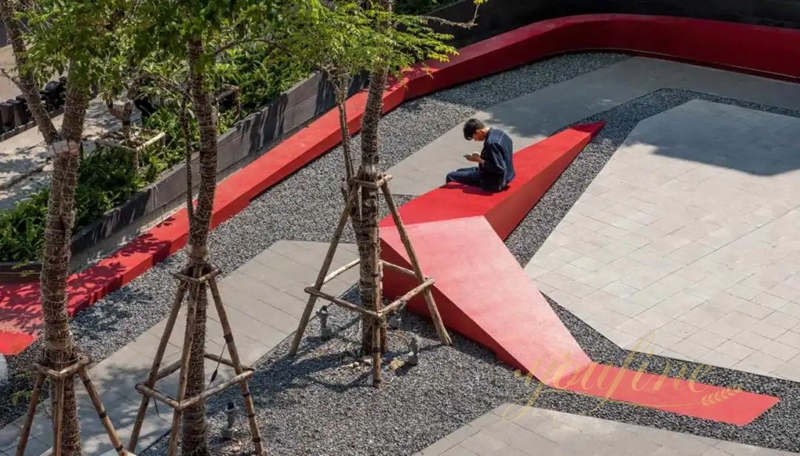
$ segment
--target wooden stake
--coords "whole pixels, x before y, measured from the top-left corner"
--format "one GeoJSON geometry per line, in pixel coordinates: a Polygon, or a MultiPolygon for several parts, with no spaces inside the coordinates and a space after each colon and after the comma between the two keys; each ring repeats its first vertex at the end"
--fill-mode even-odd
{"type": "MultiPolygon", "coordinates": [[[[206,358],[219,363],[225,365],[229,367],[234,368],[235,366],[232,361],[226,359],[216,355],[209,353],[204,354],[205,358],[206,358]]],[[[248,367],[243,365],[242,367],[246,370],[250,370],[252,369],[248,367]]]]}
{"type": "Polygon", "coordinates": [[[405,268],[392,263],[387,262],[382,260],[381,262],[383,266],[387,268],[395,271],[404,274],[416,277],[416,275],[414,271],[405,268]]]}
{"type": "Polygon", "coordinates": [[[45,378],[49,378],[53,383],[54,395],[52,399],[54,417],[53,422],[53,455],[62,455],[62,435],[64,412],[64,396],[67,381],[73,382],[75,373],[80,376],[113,446],[120,456],[126,455],[124,447],[113,425],[107,415],[101,400],[86,370],[86,366],[91,363],[88,358],[83,357],[60,371],[49,369],[38,363],[33,363],[37,372],[34,387],[28,407],[25,421],[16,450],[16,456],[24,456],[26,448],[45,378]]]}
{"type": "Polygon", "coordinates": [[[382,316],[383,316],[406,304],[408,301],[421,292],[428,288],[434,284],[434,280],[429,278],[422,283],[405,294],[393,302],[383,309],[381,311],[382,316]]]}
{"type": "Polygon", "coordinates": [[[180,369],[182,360],[179,359],[158,372],[157,380],[161,380],[167,377],[180,369]]]}
{"type": "MultiPolygon", "coordinates": [[[[406,231],[388,186],[384,184],[381,188],[388,207],[393,217],[397,229],[404,246],[407,252],[415,274],[419,282],[422,283],[426,280],[421,270],[415,251],[406,231]]],[[[452,341],[444,325],[433,297],[430,288],[425,288],[423,292],[429,312],[431,316],[442,344],[447,345],[451,345],[452,341]]]]}
{"type": "MultiPolygon", "coordinates": [[[[244,400],[254,444],[258,455],[264,454],[261,436],[255,418],[255,411],[247,380],[254,374],[253,370],[242,366],[229,323],[215,278],[220,270],[202,262],[189,266],[176,276],[181,282],[146,384],[137,384],[136,389],[142,393],[143,397],[135,429],[137,438],[150,398],[155,399],[166,404],[174,410],[169,442],[169,455],[174,456],[177,450],[182,414],[184,410],[236,384],[242,389],[244,400]],[[234,368],[237,374],[234,378],[212,388],[207,389],[200,394],[187,399],[186,393],[190,356],[194,341],[194,333],[200,288],[207,285],[210,289],[223,331],[227,348],[231,356],[231,361],[205,352],[204,357],[234,368]],[[183,348],[180,360],[167,366],[164,370],[159,370],[167,344],[174,328],[181,305],[188,288],[189,294],[183,348]],[[177,398],[172,398],[154,388],[156,382],[172,374],[180,369],[177,398]]],[[[136,441],[132,439],[130,446],[132,452],[135,447],[136,441]]]]}
{"type": "Polygon", "coordinates": [[[372,327],[372,347],[373,369],[373,387],[379,388],[382,382],[381,369],[381,349],[380,345],[381,335],[381,331],[380,320],[374,319],[372,327]]]}
{"type": "MultiPolygon", "coordinates": [[[[231,379],[221,383],[214,387],[207,389],[200,394],[192,397],[182,402],[179,406],[181,410],[185,410],[190,407],[196,404],[204,401],[209,397],[226,390],[237,383],[240,384],[254,375],[254,371],[244,371],[231,379]]],[[[257,428],[256,427],[256,432],[260,433],[257,428]]],[[[260,453],[257,449],[257,453],[260,454],[260,453]]],[[[251,413],[249,410],[248,415],[251,413]]]]}
{"type": "Polygon", "coordinates": [[[214,269],[209,273],[197,278],[178,273],[174,274],[178,279],[184,281],[196,284],[204,283],[220,274],[222,270],[214,269]]]}
{"type": "MultiPolygon", "coordinates": [[[[354,185],[350,187],[350,192],[344,209],[342,213],[327,252],[314,286],[315,290],[320,290],[328,272],[340,240],[348,219],[358,191],[358,186],[354,185]]],[[[316,302],[317,296],[310,295],[299,324],[289,352],[289,356],[295,356],[311,315],[314,306],[316,302]]]]}
{"type": "Polygon", "coordinates": [[[418,260],[387,184],[392,177],[385,173],[375,182],[369,182],[356,179],[349,179],[349,192],[345,206],[314,285],[304,290],[310,295],[289,352],[292,357],[296,354],[317,298],[323,298],[346,309],[371,317],[372,326],[370,335],[372,339],[373,385],[377,387],[381,385],[381,335],[386,315],[405,304],[414,296],[422,292],[441,341],[445,345],[451,345],[451,340],[442,320],[430,289],[434,282],[431,278],[425,277],[421,270],[418,260]],[[359,263],[359,260],[353,261],[329,275],[328,271],[357,194],[363,187],[375,191],[380,187],[412,265],[413,271],[381,260],[379,248],[379,225],[370,228],[370,240],[372,244],[372,277],[375,293],[371,311],[321,291],[322,286],[330,280],[359,263]],[[416,277],[420,284],[386,307],[382,309],[383,282],[383,266],[398,272],[416,277]]]}
{"type": "MultiPolygon", "coordinates": [[[[170,313],[167,320],[165,330],[159,343],[153,363],[147,380],[145,385],[152,389],[159,378],[159,369],[167,346],[178,316],[187,288],[186,282],[182,281],[179,284],[175,299],[170,313]]],[[[135,452],[138,441],[139,434],[146,414],[149,403],[149,396],[143,395],[134,425],[128,447],[131,452],[135,452]]]]}
{"type": "Polygon", "coordinates": [[[23,456],[26,448],[35,415],[36,409],[38,405],[45,377],[43,373],[40,372],[36,374],[34,388],[29,402],[24,426],[23,426],[16,452],[16,456],[23,456]]]}
{"type": "MultiPolygon", "coordinates": [[[[380,388],[382,381],[381,375],[382,363],[382,352],[386,347],[382,347],[382,326],[384,319],[381,315],[382,301],[382,266],[380,256],[380,250],[379,227],[376,223],[371,230],[370,236],[372,244],[372,265],[373,297],[374,300],[373,305],[374,311],[378,316],[373,319],[373,344],[372,348],[373,358],[373,386],[380,388]]],[[[381,180],[382,185],[386,185],[384,179],[381,180]]],[[[375,196],[377,201],[377,193],[375,196]]]]}
{"type": "Polygon", "coordinates": [[[98,393],[85,369],[85,365],[81,365],[80,369],[77,372],[83,382],[84,385],[97,412],[103,426],[115,450],[120,454],[124,454],[124,446],[105,410],[98,393]]]}
{"type": "Polygon", "coordinates": [[[53,380],[55,383],[55,396],[52,400],[54,417],[53,424],[54,445],[53,452],[53,456],[61,456],[62,450],[62,432],[63,428],[64,396],[65,385],[63,379],[58,378],[53,380]]]}
{"type": "Polygon", "coordinates": [[[87,358],[81,358],[75,363],[59,371],[55,371],[44,366],[39,363],[33,363],[35,370],[42,373],[51,378],[58,379],[72,378],[75,373],[82,367],[90,363],[87,358]]]}
{"type": "Polygon", "coordinates": [[[388,181],[392,179],[392,175],[385,174],[374,182],[366,181],[353,178],[354,179],[350,179],[351,184],[355,184],[359,187],[362,187],[374,190],[378,190],[381,186],[385,185],[388,181]]]}
{"type": "Polygon", "coordinates": [[[318,290],[311,287],[305,288],[305,292],[313,296],[324,299],[346,309],[368,316],[374,318],[379,318],[379,315],[373,311],[364,308],[324,292],[318,290]]]}
{"type": "Polygon", "coordinates": [[[166,394],[158,390],[154,389],[141,384],[137,384],[135,389],[144,395],[154,399],[161,402],[170,407],[177,410],[178,409],[182,410],[181,404],[177,401],[166,394]]]}
{"type": "MultiPolygon", "coordinates": [[[[245,374],[234,340],[228,318],[221,299],[216,280],[212,278],[209,282],[213,298],[220,322],[224,332],[224,336],[234,369],[238,378],[245,374]]],[[[264,453],[261,436],[255,417],[255,409],[247,381],[247,377],[242,377],[239,383],[241,389],[250,427],[252,439],[257,455],[261,456],[264,453]]],[[[253,371],[248,371],[251,376],[253,371]]]]}
{"type": "MultiPolygon", "coordinates": [[[[181,367],[177,398],[177,402],[182,402],[185,398],[185,394],[187,382],[191,349],[193,344],[197,304],[197,300],[199,293],[199,287],[206,285],[204,284],[189,284],[190,296],[187,314],[187,322],[185,331],[183,349],[181,361],[181,367]]],[[[173,418],[169,443],[169,456],[175,456],[177,450],[178,438],[182,413],[181,409],[174,409],[173,418]]],[[[195,275],[199,275],[198,272],[202,271],[202,266],[197,265],[195,275]]]]}
{"type": "Polygon", "coordinates": [[[325,277],[323,281],[323,285],[334,279],[336,277],[346,272],[350,269],[359,264],[360,264],[360,259],[357,259],[350,262],[338,269],[332,272],[325,277]]]}

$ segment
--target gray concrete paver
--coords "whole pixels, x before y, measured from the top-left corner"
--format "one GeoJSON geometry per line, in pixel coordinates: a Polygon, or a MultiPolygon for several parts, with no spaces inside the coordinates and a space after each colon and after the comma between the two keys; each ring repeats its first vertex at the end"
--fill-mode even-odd
{"type": "Polygon", "coordinates": [[[659,429],[606,420],[585,415],[578,415],[531,407],[521,416],[522,408],[517,405],[503,404],[423,450],[421,454],[471,454],[458,452],[461,447],[476,454],[498,454],[557,455],[611,455],[620,456],[657,455],[661,456],[752,455],[786,455],[797,454],[659,429]],[[449,448],[450,453],[436,453],[442,446],[449,448]]]}

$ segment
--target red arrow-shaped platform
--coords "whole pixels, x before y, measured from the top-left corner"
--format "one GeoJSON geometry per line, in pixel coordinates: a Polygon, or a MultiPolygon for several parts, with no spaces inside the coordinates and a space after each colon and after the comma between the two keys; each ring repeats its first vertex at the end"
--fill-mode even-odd
{"type": "MultiPolygon", "coordinates": [[[[723,388],[691,381],[638,373],[635,365],[625,369],[598,365],[589,358],[508,250],[503,242],[584,147],[602,128],[602,122],[568,129],[515,154],[516,179],[507,191],[493,194],[455,184],[449,184],[425,194],[403,206],[400,213],[425,274],[435,279],[433,293],[445,324],[448,328],[493,350],[501,360],[550,386],[582,394],[654,408],[694,417],[739,425],[750,423],[779,401],[777,397],[723,388]]],[[[398,233],[391,219],[384,219],[381,230],[382,256],[384,260],[409,267],[409,262],[398,233]]],[[[385,269],[384,287],[387,296],[399,296],[417,285],[410,277],[385,269]]],[[[409,310],[427,315],[427,307],[419,297],[409,304],[409,310]]]]}

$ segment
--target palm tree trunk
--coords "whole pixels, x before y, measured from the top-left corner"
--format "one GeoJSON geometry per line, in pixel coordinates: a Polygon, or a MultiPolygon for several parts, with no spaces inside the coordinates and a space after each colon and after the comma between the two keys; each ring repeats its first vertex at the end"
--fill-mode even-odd
{"type": "MultiPolygon", "coordinates": [[[[75,215],[74,209],[84,117],[88,104],[89,94],[88,87],[75,83],[79,78],[69,78],[67,83],[65,115],[62,127],[64,139],[53,144],[53,172],[49,197],[41,278],[42,309],[44,320],[44,342],[45,362],[53,370],[61,370],[77,360],[77,352],[69,326],[66,288],[70,257],[70,241],[75,215]]],[[[66,456],[81,456],[81,441],[74,386],[74,382],[65,382],[63,409],[62,454],[66,456]]],[[[51,398],[56,396],[51,387],[51,398]]]]}
{"type": "MultiPolygon", "coordinates": [[[[372,236],[377,230],[379,219],[379,203],[377,190],[364,187],[360,196],[359,215],[357,220],[356,239],[361,260],[360,267],[360,294],[362,306],[372,309],[377,299],[381,299],[379,286],[382,276],[380,265],[376,265],[379,272],[377,277],[373,275],[374,258],[379,258],[380,246],[377,236],[372,236]]],[[[383,105],[383,96],[387,79],[387,68],[381,67],[371,73],[369,90],[362,122],[361,145],[361,165],[358,172],[358,179],[373,182],[377,181],[380,171],[380,159],[378,147],[378,127],[383,105]]],[[[372,318],[362,317],[362,353],[367,354],[372,352],[372,326],[376,323],[372,318]]],[[[382,325],[379,350],[384,353],[387,347],[387,337],[385,325],[382,325]]]]}
{"type": "MultiPolygon", "coordinates": [[[[200,136],[199,152],[200,156],[200,185],[197,204],[190,225],[189,243],[191,248],[190,257],[196,269],[205,265],[210,224],[216,185],[217,167],[217,155],[216,128],[213,116],[213,103],[207,86],[208,82],[201,61],[205,51],[201,38],[196,37],[189,41],[188,49],[190,70],[190,85],[194,108],[198,120],[200,136]]],[[[201,394],[205,388],[204,359],[206,328],[207,296],[205,287],[201,285],[198,299],[194,338],[190,359],[187,389],[187,398],[201,394]]],[[[200,402],[186,410],[183,415],[183,429],[182,450],[183,456],[209,456],[209,452],[206,439],[207,427],[204,402],[200,402]]]]}
{"type": "Polygon", "coordinates": [[[15,59],[18,73],[18,84],[21,91],[26,100],[28,106],[45,141],[48,145],[54,143],[58,137],[58,133],[41,99],[40,93],[32,69],[28,65],[26,44],[25,44],[19,22],[14,16],[16,12],[10,0],[0,0],[0,18],[4,22],[15,59]]]}

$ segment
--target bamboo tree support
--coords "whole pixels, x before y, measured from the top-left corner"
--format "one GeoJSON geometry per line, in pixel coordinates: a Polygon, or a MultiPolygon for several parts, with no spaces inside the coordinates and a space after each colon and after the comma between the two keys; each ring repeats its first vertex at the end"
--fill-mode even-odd
{"type": "Polygon", "coordinates": [[[63,408],[65,385],[69,382],[74,382],[75,374],[80,377],[107,434],[114,448],[120,456],[128,455],[114,427],[105,410],[99,395],[85,367],[91,363],[88,357],[81,357],[69,366],[59,371],[52,370],[38,363],[33,363],[36,374],[34,387],[28,407],[25,421],[16,450],[16,456],[24,456],[36,410],[41,394],[45,379],[49,379],[53,383],[55,396],[52,400],[52,406],[54,414],[53,425],[53,455],[58,456],[62,455],[62,441],[61,437],[63,426],[63,408]]]}
{"type": "Polygon", "coordinates": [[[174,275],[179,282],[178,290],[161,339],[147,381],[136,385],[136,389],[143,395],[128,447],[131,452],[135,451],[150,399],[155,400],[165,404],[174,410],[169,443],[169,456],[175,456],[177,449],[182,413],[188,408],[228,389],[237,384],[241,389],[252,439],[257,455],[265,455],[260,432],[255,416],[255,410],[248,383],[248,379],[254,374],[253,369],[242,365],[216,280],[219,270],[205,261],[205,253],[201,252],[202,258],[192,257],[191,264],[182,271],[174,275]],[[186,398],[186,391],[190,354],[194,342],[195,318],[201,287],[209,287],[224,335],[225,344],[231,359],[227,359],[205,352],[205,358],[233,368],[236,374],[233,378],[207,389],[197,396],[186,398]],[[161,369],[164,354],[188,290],[187,318],[182,355],[180,360],[161,369]],[[156,383],[177,371],[180,371],[177,397],[174,398],[156,389],[156,383]]]}
{"type": "MultiPolygon", "coordinates": [[[[381,380],[380,332],[388,314],[404,306],[415,296],[422,293],[442,344],[449,346],[452,342],[444,325],[430,289],[434,283],[434,279],[426,277],[421,270],[417,257],[401,219],[388,186],[391,175],[383,174],[375,183],[354,179],[348,179],[348,193],[345,207],[343,211],[314,285],[305,289],[309,297],[289,352],[289,356],[295,356],[309,321],[317,299],[322,298],[345,309],[370,317],[375,321],[372,327],[373,351],[373,386],[380,387],[381,380]],[[360,264],[360,260],[353,261],[329,274],[331,264],[358,193],[363,187],[382,191],[412,266],[412,270],[381,260],[377,256],[377,249],[373,260],[373,276],[378,280],[372,311],[323,292],[322,287],[335,277],[360,264]],[[419,281],[419,285],[385,307],[381,306],[383,267],[414,277],[419,281]]],[[[370,232],[371,242],[378,243],[379,228],[376,224],[370,232]]]]}

